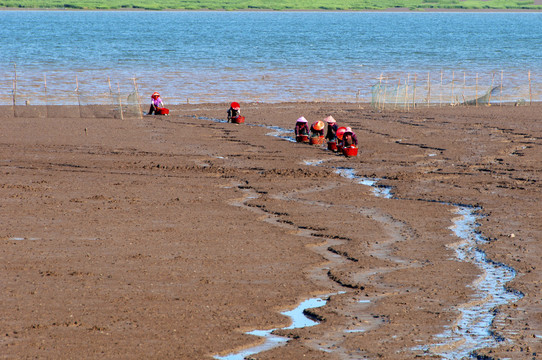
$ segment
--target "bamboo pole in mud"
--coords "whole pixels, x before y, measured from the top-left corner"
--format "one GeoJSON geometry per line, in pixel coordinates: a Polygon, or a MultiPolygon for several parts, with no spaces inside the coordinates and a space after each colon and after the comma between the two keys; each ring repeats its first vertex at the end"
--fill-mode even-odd
{"type": "Polygon", "coordinates": [[[405,104],[407,108],[407,111],[410,111],[410,108],[408,100],[408,84],[410,80],[410,73],[408,73],[407,76],[407,80],[405,84],[405,104]]]}
{"type": "Polygon", "coordinates": [[[76,82],[76,88],[75,90],[78,101],[78,105],[80,118],[82,118],[81,105],[79,89],[78,78],[77,74],[75,78],[76,82]]]}
{"type": "Polygon", "coordinates": [[[46,114],[46,118],[48,118],[48,108],[47,89],[46,74],[44,74],[44,88],[45,104],[46,114]]]}
{"type": "Polygon", "coordinates": [[[383,101],[384,100],[382,103],[382,109],[383,111],[386,105],[387,99],[387,87],[385,84],[384,89],[383,101]]]}
{"type": "Polygon", "coordinates": [[[440,75],[441,80],[440,87],[439,104],[440,108],[442,105],[442,96],[443,80],[443,70],[441,69],[440,75]]]}
{"type": "Polygon", "coordinates": [[[15,80],[13,80],[12,83],[12,93],[13,99],[12,108],[13,116],[16,117],[15,102],[15,80]]]}
{"type": "Polygon", "coordinates": [[[531,78],[531,73],[530,69],[528,73],[529,89],[529,100],[530,98],[529,104],[532,105],[532,95],[531,78]]]}
{"type": "Polygon", "coordinates": [[[394,109],[397,109],[397,104],[399,101],[399,90],[401,87],[401,79],[397,80],[397,90],[395,90],[395,104],[394,109]]]}
{"type": "Polygon", "coordinates": [[[383,109],[382,89],[382,85],[383,73],[381,73],[379,79],[379,83],[377,101],[377,108],[381,110],[383,109]]]}
{"type": "Polygon", "coordinates": [[[489,91],[488,103],[487,106],[491,106],[491,98],[494,82],[494,75],[495,75],[493,71],[492,76],[492,78],[491,87],[489,91]]]}
{"type": "Polygon", "coordinates": [[[141,103],[139,95],[138,88],[136,80],[136,78],[135,76],[133,77],[134,89],[136,93],[137,109],[139,116],[139,117],[141,120],[143,116],[142,115],[141,103]]]}
{"type": "Polygon", "coordinates": [[[475,96],[475,105],[477,108],[478,104],[478,73],[476,73],[476,79],[475,96]]]}
{"type": "Polygon", "coordinates": [[[13,89],[13,105],[15,108],[16,102],[17,84],[17,73],[16,64],[14,62],[14,72],[13,89]]]}
{"type": "Polygon", "coordinates": [[[358,108],[361,108],[361,105],[359,99],[360,101],[360,89],[358,89],[356,95],[356,101],[358,105],[358,108]]]}
{"type": "Polygon", "coordinates": [[[416,88],[417,78],[417,74],[414,74],[414,78],[413,93],[413,102],[412,104],[414,109],[416,106],[416,88]]]}
{"type": "Polygon", "coordinates": [[[120,88],[120,84],[121,83],[117,82],[118,92],[118,99],[120,111],[121,120],[124,120],[123,115],[122,103],[121,98],[120,88]]]}
{"type": "Polygon", "coordinates": [[[430,75],[431,75],[429,71],[427,73],[427,107],[429,107],[429,105],[431,102],[431,80],[430,75]]]}
{"type": "Polygon", "coordinates": [[[465,86],[467,86],[467,74],[464,70],[463,73],[463,93],[461,95],[463,98],[463,104],[466,105],[467,105],[467,102],[465,100],[465,86]]]}
{"type": "Polygon", "coordinates": [[[502,106],[502,99],[503,83],[503,70],[501,70],[501,75],[500,92],[500,97],[499,106],[502,106]]]}
{"type": "Polygon", "coordinates": [[[451,96],[451,100],[450,104],[453,106],[455,105],[454,92],[454,87],[455,75],[455,71],[452,71],[452,77],[451,96]]]}

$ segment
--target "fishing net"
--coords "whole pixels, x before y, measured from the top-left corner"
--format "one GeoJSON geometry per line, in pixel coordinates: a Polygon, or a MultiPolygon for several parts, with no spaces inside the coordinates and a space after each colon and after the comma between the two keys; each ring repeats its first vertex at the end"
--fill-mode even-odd
{"type": "Polygon", "coordinates": [[[428,81],[424,83],[406,83],[402,84],[398,81],[393,84],[389,81],[381,81],[371,87],[371,103],[375,108],[384,109],[399,109],[424,106],[447,105],[455,106],[459,105],[472,106],[495,104],[509,104],[522,105],[534,102],[542,101],[542,83],[532,83],[529,78],[529,83],[514,86],[501,83],[494,85],[493,81],[472,85],[468,85],[464,82],[432,83],[428,81]]]}

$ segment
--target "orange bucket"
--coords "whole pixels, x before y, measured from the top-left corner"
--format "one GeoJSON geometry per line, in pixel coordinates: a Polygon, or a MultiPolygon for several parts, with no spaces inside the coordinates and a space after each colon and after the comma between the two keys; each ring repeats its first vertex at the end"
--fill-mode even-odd
{"type": "Polygon", "coordinates": [[[308,143],[309,141],[309,136],[307,135],[299,135],[296,137],[296,141],[299,142],[308,143]]]}
{"type": "Polygon", "coordinates": [[[313,145],[319,145],[323,144],[324,138],[323,136],[315,136],[310,138],[310,144],[313,145]]]}

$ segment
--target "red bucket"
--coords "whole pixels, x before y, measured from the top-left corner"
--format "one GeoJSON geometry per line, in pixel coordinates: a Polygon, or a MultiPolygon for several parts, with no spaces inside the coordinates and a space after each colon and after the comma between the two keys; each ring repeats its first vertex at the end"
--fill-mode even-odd
{"type": "Polygon", "coordinates": [[[296,137],[296,141],[299,142],[307,143],[309,142],[309,138],[308,135],[299,135],[296,137]]]}
{"type": "Polygon", "coordinates": [[[344,147],[342,150],[344,156],[349,157],[353,157],[357,156],[358,152],[358,147],[352,146],[348,146],[350,147],[344,147]]]}
{"type": "Polygon", "coordinates": [[[337,143],[334,141],[330,141],[326,144],[328,144],[328,150],[330,150],[336,152],[337,150],[337,143]]]}
{"type": "Polygon", "coordinates": [[[155,113],[157,114],[155,115],[168,115],[169,113],[169,109],[165,108],[157,108],[155,113]]]}
{"type": "Polygon", "coordinates": [[[239,117],[231,118],[231,121],[232,123],[241,124],[245,122],[245,117],[243,116],[237,116],[239,117]]]}

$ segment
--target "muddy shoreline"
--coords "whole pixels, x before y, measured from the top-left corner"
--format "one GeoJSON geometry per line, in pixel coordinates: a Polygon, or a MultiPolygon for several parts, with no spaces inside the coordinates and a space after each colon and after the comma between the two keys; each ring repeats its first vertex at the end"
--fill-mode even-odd
{"type": "Polygon", "coordinates": [[[524,295],[513,303],[497,307],[491,329],[500,340],[497,347],[477,349],[474,354],[491,358],[533,359],[542,355],[542,319],[539,245],[542,234],[541,150],[542,140],[541,106],[441,107],[379,113],[366,104],[330,103],[284,103],[276,104],[247,104],[242,108],[248,124],[236,125],[204,119],[225,119],[226,104],[173,105],[170,117],[119,118],[108,107],[56,107],[45,116],[33,106],[15,118],[6,106],[0,117],[2,245],[3,277],[1,343],[4,358],[48,357],[209,359],[255,345],[263,340],[243,333],[253,330],[287,327],[290,321],[282,314],[310,297],[333,293],[325,305],[310,311],[321,323],[317,326],[276,331],[291,339],[286,345],[251,356],[260,359],[440,358],[431,348],[443,342],[437,336],[457,325],[459,309],[475,299],[480,270],[470,263],[458,261],[451,246],[458,241],[452,230],[455,208],[445,203],[480,207],[478,230],[489,242],[477,245],[493,261],[514,268],[518,275],[505,286],[524,295]],[[333,114],[339,124],[351,126],[360,140],[360,155],[349,160],[318,147],[294,143],[270,135],[269,125],[288,129],[301,114],[312,122],[333,114]],[[391,186],[395,199],[375,197],[371,188],[338,174],[335,168],[349,168],[364,177],[381,179],[379,185],[391,186]]]}

